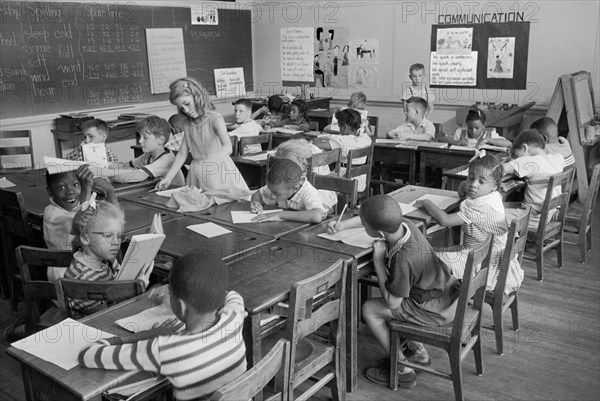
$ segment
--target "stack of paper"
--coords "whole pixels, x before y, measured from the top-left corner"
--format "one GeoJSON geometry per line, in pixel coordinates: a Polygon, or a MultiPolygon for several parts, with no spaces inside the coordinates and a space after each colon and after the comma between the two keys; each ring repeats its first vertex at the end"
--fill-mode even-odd
{"type": "Polygon", "coordinates": [[[340,231],[334,234],[322,233],[317,236],[330,240],[335,241],[340,241],[349,245],[358,247],[363,248],[368,248],[373,246],[374,238],[368,235],[363,227],[362,227],[340,231]]]}

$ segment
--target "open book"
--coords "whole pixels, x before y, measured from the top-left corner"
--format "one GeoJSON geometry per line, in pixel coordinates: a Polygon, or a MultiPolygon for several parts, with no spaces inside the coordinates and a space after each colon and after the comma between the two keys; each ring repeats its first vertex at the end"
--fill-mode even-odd
{"type": "Polygon", "coordinates": [[[116,280],[130,280],[143,279],[146,283],[152,270],[154,259],[166,237],[163,231],[160,214],[155,214],[150,230],[150,233],[146,234],[133,235],[122,262],[121,267],[115,279],[116,280]]]}
{"type": "Polygon", "coordinates": [[[374,238],[368,235],[363,227],[359,227],[340,231],[334,234],[322,233],[317,236],[334,241],[340,241],[346,244],[362,248],[368,248],[373,246],[374,238]]]}

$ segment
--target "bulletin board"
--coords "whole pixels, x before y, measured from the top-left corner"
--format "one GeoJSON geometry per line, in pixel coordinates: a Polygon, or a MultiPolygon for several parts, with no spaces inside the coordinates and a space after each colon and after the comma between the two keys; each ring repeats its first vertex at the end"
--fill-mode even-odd
{"type": "Polygon", "coordinates": [[[528,47],[530,26],[530,22],[513,22],[507,23],[458,24],[446,25],[432,25],[430,49],[432,53],[431,64],[431,87],[471,87],[479,89],[508,89],[515,90],[526,89],[527,81],[528,47]],[[434,70],[438,70],[438,74],[434,74],[434,70]]]}

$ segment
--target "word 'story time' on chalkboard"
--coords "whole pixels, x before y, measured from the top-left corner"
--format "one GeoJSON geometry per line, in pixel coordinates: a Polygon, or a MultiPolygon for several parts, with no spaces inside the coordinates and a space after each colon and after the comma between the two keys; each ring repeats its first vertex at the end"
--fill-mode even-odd
{"type": "MultiPolygon", "coordinates": [[[[218,9],[218,25],[192,25],[190,8],[140,6],[133,2],[120,4],[77,3],[1,2],[0,48],[0,119],[114,107],[167,100],[168,94],[151,95],[145,28],[181,28],[183,32],[187,75],[198,79],[211,93],[215,94],[213,69],[240,67],[244,68],[247,90],[251,92],[253,84],[251,29],[250,10],[218,9]]],[[[208,2],[205,7],[215,7],[216,3],[208,2]]]]}

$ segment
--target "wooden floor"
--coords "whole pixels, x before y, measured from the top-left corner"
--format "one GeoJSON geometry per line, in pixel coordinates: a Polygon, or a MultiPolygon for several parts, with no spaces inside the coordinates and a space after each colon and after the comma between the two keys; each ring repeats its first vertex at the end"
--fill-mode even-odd
{"type": "MultiPolygon", "coordinates": [[[[463,366],[465,398],[471,400],[600,400],[600,204],[596,208],[593,237],[594,251],[589,255],[587,264],[579,264],[579,248],[571,245],[565,245],[566,262],[562,269],[556,269],[555,253],[550,251],[543,282],[537,282],[535,268],[532,262],[525,262],[525,279],[519,293],[520,301],[520,329],[517,333],[512,330],[509,314],[505,316],[505,353],[501,356],[496,354],[493,332],[488,332],[483,344],[484,374],[481,378],[475,375],[473,358],[469,356],[463,366]]],[[[393,392],[386,387],[374,384],[365,379],[363,373],[366,368],[378,362],[383,354],[366,327],[362,323],[359,329],[359,367],[360,373],[357,390],[347,396],[348,400],[448,400],[454,398],[452,383],[427,374],[419,374],[416,388],[393,392]]],[[[24,400],[24,393],[18,364],[4,352],[8,345],[3,339],[0,343],[0,400],[24,400]]],[[[448,369],[447,355],[436,349],[428,348],[435,368],[448,369]]],[[[17,314],[9,312],[9,301],[3,300],[0,306],[0,328],[4,328],[17,314]]],[[[329,391],[322,390],[314,400],[331,399],[329,391]]],[[[484,322],[492,320],[487,307],[484,322]]]]}

